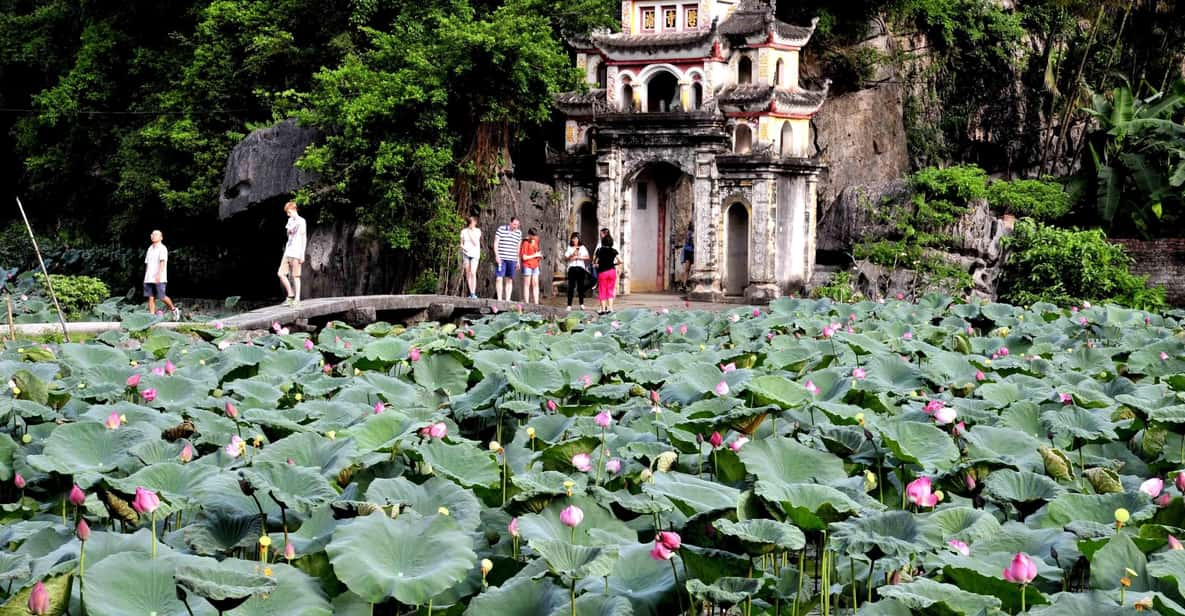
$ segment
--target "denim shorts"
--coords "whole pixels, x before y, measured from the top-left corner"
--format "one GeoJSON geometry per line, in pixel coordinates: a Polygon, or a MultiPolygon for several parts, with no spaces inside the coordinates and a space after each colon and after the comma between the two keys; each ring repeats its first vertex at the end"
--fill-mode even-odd
{"type": "Polygon", "coordinates": [[[538,267],[533,268],[524,266],[522,270],[523,276],[534,276],[540,274],[540,268],[538,267]]]}
{"type": "Polygon", "coordinates": [[[517,267],[517,261],[503,259],[498,262],[495,272],[495,276],[499,278],[513,278],[517,267]]]}
{"type": "Polygon", "coordinates": [[[166,289],[167,283],[155,283],[145,282],[143,285],[143,295],[145,298],[154,297],[158,299],[162,299],[166,297],[166,289]]]}

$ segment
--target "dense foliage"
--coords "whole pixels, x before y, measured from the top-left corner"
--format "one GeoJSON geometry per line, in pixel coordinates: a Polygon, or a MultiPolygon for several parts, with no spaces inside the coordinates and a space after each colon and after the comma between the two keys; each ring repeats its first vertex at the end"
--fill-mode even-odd
{"type": "Polygon", "coordinates": [[[506,313],[463,326],[426,324],[408,330],[380,323],[359,331],[336,323],[312,335],[285,330],[249,339],[210,325],[199,339],[159,329],[105,333],[91,344],[5,344],[0,359],[0,504],[4,613],[139,614],[358,616],[427,613],[462,615],[702,614],[723,607],[758,615],[832,613],[859,607],[862,614],[1125,614],[1139,607],[1164,615],[1185,615],[1182,585],[1185,439],[1179,402],[1185,358],[1179,318],[1117,308],[959,304],[931,295],[918,303],[779,300],[766,310],[737,307],[723,313],[629,310],[591,323],[574,314],[560,322],[506,313]]]}
{"type": "Polygon", "coordinates": [[[1165,306],[1164,288],[1147,286],[1147,277],[1133,275],[1129,270],[1130,259],[1121,245],[1108,242],[1103,231],[1061,229],[1023,218],[1017,223],[1013,234],[1005,238],[1006,257],[1002,272],[1000,296],[1011,302],[1028,304],[1040,301],[1062,304],[1080,304],[1087,301],[1116,303],[1137,308],[1156,309],[1165,306]]]}
{"type": "Polygon", "coordinates": [[[1043,222],[1056,221],[1069,213],[1073,204],[1073,198],[1062,183],[1050,178],[993,181],[988,187],[988,201],[994,209],[1020,217],[1028,217],[1043,222]]]}
{"type": "Polygon", "coordinates": [[[45,276],[37,273],[36,278],[39,284],[49,297],[49,287],[52,286],[52,295],[56,297],[59,305],[67,317],[76,318],[91,311],[110,296],[110,291],[104,282],[96,278],[88,276],[72,276],[51,274],[47,283],[45,276]]]}

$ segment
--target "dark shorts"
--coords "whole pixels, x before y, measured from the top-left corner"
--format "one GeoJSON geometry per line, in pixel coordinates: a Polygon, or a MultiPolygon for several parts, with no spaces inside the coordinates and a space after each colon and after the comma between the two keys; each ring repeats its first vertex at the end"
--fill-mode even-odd
{"type": "Polygon", "coordinates": [[[517,261],[513,260],[504,260],[499,261],[496,267],[495,275],[499,278],[512,278],[514,277],[517,265],[517,261]]]}
{"type": "Polygon", "coordinates": [[[143,295],[145,298],[154,297],[158,299],[162,299],[166,297],[166,287],[167,283],[153,283],[145,282],[143,285],[143,295]]]}
{"type": "Polygon", "coordinates": [[[693,262],[694,252],[690,251],[684,250],[682,254],[682,263],[689,263],[693,262]]]}

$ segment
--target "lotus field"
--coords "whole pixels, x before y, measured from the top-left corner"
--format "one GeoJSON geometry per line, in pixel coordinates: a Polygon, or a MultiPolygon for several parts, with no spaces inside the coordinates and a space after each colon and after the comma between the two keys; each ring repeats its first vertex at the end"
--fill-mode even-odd
{"type": "Polygon", "coordinates": [[[184,333],[155,330],[110,332],[84,344],[7,343],[1,355],[0,534],[0,616],[65,613],[90,616],[455,614],[460,615],[886,614],[1185,614],[1185,440],[1185,346],[1180,313],[1166,316],[1115,308],[965,304],[930,295],[919,302],[858,303],[781,299],[767,308],[709,312],[628,310],[592,322],[574,315],[558,323],[525,313],[500,313],[468,325],[371,326],[362,331],[334,322],[311,336],[282,329],[254,339],[209,324],[184,333]]]}

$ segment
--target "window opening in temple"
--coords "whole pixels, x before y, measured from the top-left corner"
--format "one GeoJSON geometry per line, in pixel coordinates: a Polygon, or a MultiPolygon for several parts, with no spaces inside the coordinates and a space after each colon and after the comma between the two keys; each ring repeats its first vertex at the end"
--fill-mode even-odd
{"type": "Polygon", "coordinates": [[[747,57],[741,57],[738,63],[738,83],[743,84],[748,84],[752,82],[753,65],[751,59],[747,57]]]}
{"type": "Polygon", "coordinates": [[[775,71],[774,82],[776,86],[785,87],[785,64],[783,59],[779,59],[775,66],[775,71]]]}
{"type": "Polygon", "coordinates": [[[665,112],[673,110],[677,103],[678,82],[674,75],[666,71],[660,71],[651,78],[647,85],[647,111],[652,112],[665,112]]]}
{"type": "Polygon", "coordinates": [[[794,136],[791,122],[788,121],[783,123],[780,136],[781,144],[781,156],[786,157],[791,157],[797,154],[797,149],[794,143],[794,136]]]}
{"type": "Polygon", "coordinates": [[[735,140],[734,151],[739,154],[746,154],[751,152],[752,146],[752,133],[749,126],[742,124],[737,126],[735,134],[735,140]]]}
{"type": "Polygon", "coordinates": [[[697,110],[701,109],[703,102],[703,88],[701,82],[695,81],[691,87],[691,110],[697,110]]]}

